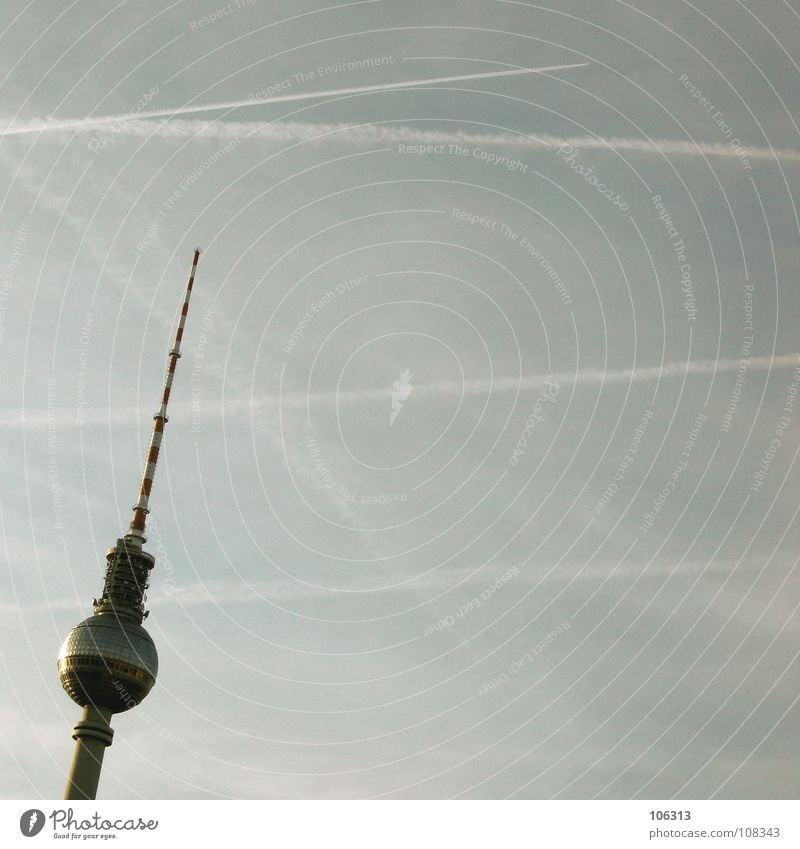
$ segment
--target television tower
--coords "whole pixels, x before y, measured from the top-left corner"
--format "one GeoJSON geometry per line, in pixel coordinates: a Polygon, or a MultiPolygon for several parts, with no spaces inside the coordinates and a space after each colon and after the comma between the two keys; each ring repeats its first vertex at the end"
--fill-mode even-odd
{"type": "Polygon", "coordinates": [[[154,686],[159,661],[153,640],[141,624],[147,613],[145,605],[149,574],[155,564],[155,558],[143,550],[145,525],[155,470],[167,417],[167,407],[181,343],[200,250],[195,249],[184,300],[173,347],[169,354],[167,373],[159,410],[155,417],[139,493],[128,531],[106,554],[107,564],[102,596],[93,600],[94,614],[77,625],[69,632],[60,650],[57,663],[60,680],[65,691],[83,710],[83,717],[75,723],[72,736],[76,742],[64,799],[95,799],[105,748],[111,744],[114,732],[110,725],[111,714],[125,712],[140,703],[154,686]]]}

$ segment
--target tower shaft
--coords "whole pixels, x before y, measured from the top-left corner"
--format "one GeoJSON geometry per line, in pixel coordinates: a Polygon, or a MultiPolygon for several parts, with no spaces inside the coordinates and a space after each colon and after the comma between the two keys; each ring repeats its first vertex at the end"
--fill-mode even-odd
{"type": "Polygon", "coordinates": [[[76,743],[69,772],[64,796],[64,800],[95,799],[105,750],[112,742],[114,732],[109,723],[112,713],[110,709],[86,706],[81,720],[75,723],[72,736],[76,743]]]}

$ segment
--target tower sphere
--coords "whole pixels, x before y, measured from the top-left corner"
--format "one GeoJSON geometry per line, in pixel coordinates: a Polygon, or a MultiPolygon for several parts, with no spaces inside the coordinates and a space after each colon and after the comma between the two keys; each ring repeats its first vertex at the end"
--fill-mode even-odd
{"type": "Polygon", "coordinates": [[[80,706],[90,705],[107,708],[118,714],[135,706],[145,698],[154,684],[158,668],[158,658],[153,640],[144,628],[132,619],[105,614],[92,616],[77,624],[68,634],[60,650],[57,663],[61,683],[68,695],[80,706]]]}

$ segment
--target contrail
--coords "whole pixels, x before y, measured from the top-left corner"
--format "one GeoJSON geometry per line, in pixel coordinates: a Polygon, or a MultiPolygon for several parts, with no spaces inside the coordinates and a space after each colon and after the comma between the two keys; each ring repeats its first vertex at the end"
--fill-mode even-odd
{"type": "Polygon", "coordinates": [[[211,111],[228,110],[251,106],[276,104],[365,93],[386,91],[434,84],[504,77],[535,73],[543,73],[588,66],[588,62],[535,68],[527,68],[420,79],[416,80],[313,92],[298,93],[276,96],[186,106],[169,109],[151,110],[113,116],[91,117],[80,119],[51,119],[24,124],[17,127],[13,125],[0,130],[0,137],[22,134],[71,130],[121,123],[135,119],[167,118],[175,116],[196,114],[211,111]]]}
{"type": "MultiPolygon", "coordinates": [[[[468,381],[441,381],[413,386],[415,396],[442,396],[481,395],[531,390],[539,388],[549,381],[564,385],[598,385],[610,383],[637,383],[667,378],[681,377],[685,374],[698,375],[737,371],[745,361],[738,359],[721,359],[686,362],[673,362],[658,366],[612,370],[586,369],[575,372],[548,373],[524,376],[520,378],[503,377],[492,380],[484,379],[468,381]]],[[[316,393],[291,395],[280,400],[282,405],[304,407],[308,404],[335,403],[341,404],[384,399],[388,396],[386,387],[336,393],[332,391],[316,393]]],[[[783,368],[800,367],[800,352],[774,357],[749,357],[744,368],[748,371],[762,371],[783,368]]],[[[255,398],[246,408],[259,404],[260,399],[255,398]]],[[[268,403],[275,403],[278,399],[268,399],[268,403]]]]}
{"type": "Polygon", "coordinates": [[[440,83],[485,79],[585,67],[591,63],[577,63],[565,65],[519,69],[430,78],[394,83],[231,101],[79,119],[58,119],[36,120],[0,128],[0,138],[17,135],[64,132],[87,133],[104,127],[113,128],[114,135],[187,139],[197,136],[226,140],[263,139],[276,142],[313,141],[331,137],[362,144],[454,144],[526,149],[556,148],[567,145],[584,150],[594,149],[646,154],[739,159],[745,155],[751,160],[800,162],[800,150],[742,146],[738,152],[728,143],[687,139],[675,139],[584,136],[561,137],[520,133],[479,133],[453,132],[376,124],[317,124],[287,121],[209,121],[176,117],[212,111],[231,110],[246,107],[393,90],[440,83]],[[152,119],[166,119],[154,125],[152,119]]]}
{"type": "MultiPolygon", "coordinates": [[[[694,375],[734,372],[742,368],[749,372],[794,368],[800,369],[800,352],[771,357],[765,356],[743,359],[726,359],[670,362],[663,365],[610,370],[586,369],[575,372],[547,372],[542,374],[467,381],[441,381],[414,385],[414,395],[433,397],[522,392],[538,389],[547,382],[558,382],[559,386],[578,385],[602,385],[614,383],[636,383],[694,375]]],[[[285,408],[303,409],[308,404],[343,404],[385,400],[391,394],[387,386],[342,392],[293,393],[280,398],[273,396],[240,397],[215,402],[210,399],[204,402],[203,414],[218,416],[274,407],[280,404],[285,408]]],[[[75,425],[75,416],[63,411],[24,410],[9,411],[0,418],[0,426],[32,429],[58,425],[75,425]]],[[[142,407],[131,406],[114,409],[100,408],[85,411],[83,421],[107,426],[108,421],[123,423],[142,413],[142,407]]],[[[187,416],[190,411],[190,404],[176,404],[176,411],[187,416]]]]}
{"type": "MultiPolygon", "coordinates": [[[[461,131],[431,130],[379,124],[319,124],[290,121],[262,122],[211,121],[198,119],[140,120],[141,115],[116,118],[88,119],[84,121],[54,122],[0,130],[0,136],[47,131],[70,131],[76,133],[94,133],[103,127],[112,127],[114,136],[187,140],[197,137],[225,141],[263,140],[280,144],[307,141],[339,141],[351,144],[370,145],[423,144],[458,144],[464,146],[527,150],[556,149],[564,145],[583,150],[600,150],[649,155],[728,158],[737,160],[741,157],[729,144],[696,140],[586,136],[555,136],[542,134],[508,133],[470,133],[461,131]]],[[[774,149],[759,147],[741,148],[750,160],[776,161],[800,163],[800,150],[774,149]]]]}

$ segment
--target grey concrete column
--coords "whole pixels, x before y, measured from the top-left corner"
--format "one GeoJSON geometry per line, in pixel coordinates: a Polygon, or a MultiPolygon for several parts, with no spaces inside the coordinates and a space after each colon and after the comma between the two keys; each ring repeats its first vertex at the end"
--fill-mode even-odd
{"type": "Polygon", "coordinates": [[[110,726],[111,710],[100,707],[86,706],[81,720],[75,723],[72,736],[76,743],[65,790],[64,800],[82,799],[95,799],[97,791],[105,748],[111,745],[114,732],[110,726]]]}

